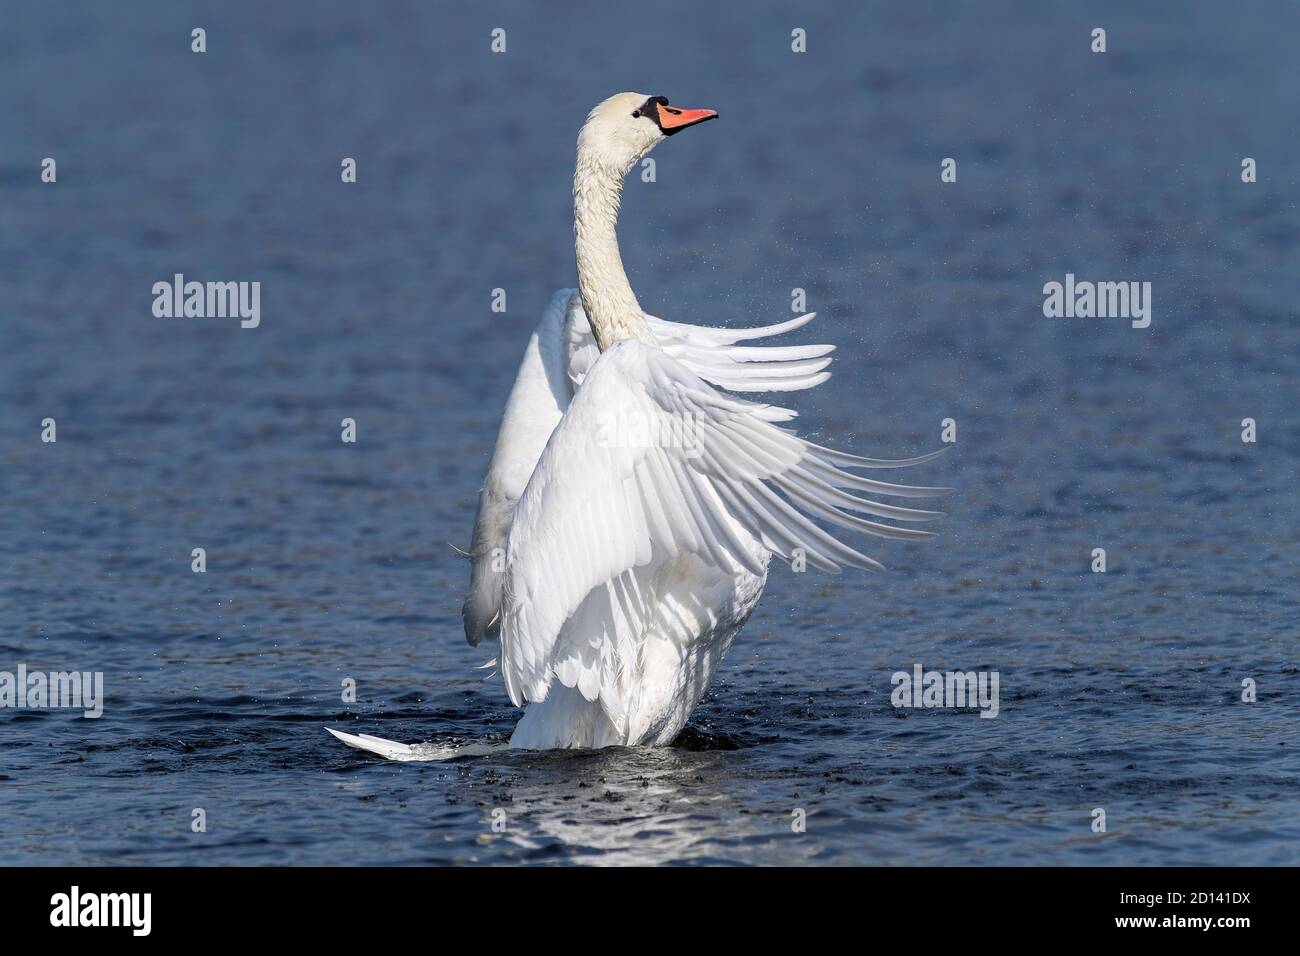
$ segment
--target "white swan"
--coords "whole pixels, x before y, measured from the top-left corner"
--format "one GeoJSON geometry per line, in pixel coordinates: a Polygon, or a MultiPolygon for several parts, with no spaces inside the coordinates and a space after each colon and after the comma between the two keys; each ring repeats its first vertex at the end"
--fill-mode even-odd
{"type": "MultiPolygon", "coordinates": [[[[593,109],[579,134],[574,189],[578,289],[556,293],[533,332],[507,406],[480,500],[471,551],[472,579],[463,612],[467,640],[498,636],[500,671],[512,702],[527,707],[509,742],[513,748],[538,749],[669,743],[678,734],[762,592],[772,553],[825,569],[882,567],[808,520],[810,515],[843,528],[889,538],[919,538],[932,532],[885,524],[859,515],[913,522],[941,515],[870,500],[850,492],[908,498],[943,494],[947,489],[902,486],[860,477],[845,468],[895,468],[931,460],[939,453],[901,461],[861,458],[814,445],[777,426],[796,413],[725,393],[803,390],[826,380],[831,346],[755,347],[738,344],[787,332],[813,319],[811,314],[759,329],[712,329],[665,321],[643,313],[625,275],[615,233],[623,180],[632,167],[666,137],[717,116],[713,110],[678,110],[665,98],[622,92],[593,109]]],[[[430,759],[420,747],[330,731],[351,745],[395,759],[430,759]]]]}

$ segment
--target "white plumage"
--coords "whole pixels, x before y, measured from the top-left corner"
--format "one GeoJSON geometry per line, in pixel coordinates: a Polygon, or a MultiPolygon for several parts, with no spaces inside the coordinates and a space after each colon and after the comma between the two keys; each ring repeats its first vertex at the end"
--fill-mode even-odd
{"type": "MultiPolygon", "coordinates": [[[[675,111],[662,99],[622,93],[594,109],[581,133],[574,189],[579,289],[556,292],[529,342],[507,406],[480,499],[471,552],[471,584],[463,612],[467,639],[500,638],[500,672],[512,702],[526,708],[510,745],[530,749],[669,743],[678,734],[762,592],[771,554],[827,570],[882,567],[836,536],[846,530],[887,538],[914,539],[931,532],[877,521],[924,522],[940,514],[876,500],[934,496],[947,490],[898,485],[860,476],[849,469],[896,468],[932,459],[883,460],[857,457],[812,444],[778,425],[796,417],[788,408],[740,398],[733,392],[785,392],[810,388],[826,380],[832,346],[741,345],[796,329],[814,318],[811,314],[757,329],[712,329],[667,321],[643,314],[625,278],[614,229],[622,180],[633,164],[667,135],[714,115],[709,111],[675,111]]],[[[344,742],[397,759],[420,759],[402,745],[371,737],[343,735],[344,742]]]]}
{"type": "Polygon", "coordinates": [[[910,521],[929,520],[938,514],[871,501],[846,490],[913,496],[940,493],[940,489],[906,488],[858,477],[836,465],[894,465],[822,450],[764,420],[765,407],[724,395],[666,352],[629,338],[601,353],[561,418],[515,507],[506,542],[500,606],[501,673],[513,702],[530,705],[511,742],[522,747],[601,746],[613,743],[668,743],[677,734],[762,591],[770,553],[791,559],[800,548],[810,565],[834,571],[841,565],[878,569],[880,564],[837,540],[806,517],[807,512],[843,527],[891,538],[915,538],[929,533],[860,518],[859,513],[910,521]]]}

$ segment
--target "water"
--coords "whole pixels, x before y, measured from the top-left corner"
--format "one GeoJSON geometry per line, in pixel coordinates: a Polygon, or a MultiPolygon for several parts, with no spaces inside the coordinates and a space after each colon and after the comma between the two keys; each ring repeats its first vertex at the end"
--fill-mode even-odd
{"type": "Polygon", "coordinates": [[[1036,4],[756,6],[747,15],[695,4],[585,5],[572,17],[529,4],[395,6],[224,4],[220,9],[163,3],[12,8],[0,37],[0,286],[3,290],[0,666],[104,671],[105,716],[0,711],[0,863],[220,864],[502,862],[1251,864],[1300,862],[1297,620],[1298,330],[1294,4],[1100,4],[1077,14],[1036,4]],[[822,317],[793,340],[838,342],[836,378],[798,400],[805,430],[847,449],[897,457],[936,448],[941,419],[958,421],[957,450],[909,478],[959,487],[939,541],[870,544],[889,575],[773,573],[769,590],[677,747],[577,753],[499,753],[434,763],[388,763],[342,747],[323,726],[442,746],[499,742],[516,721],[499,682],[474,669],[494,652],[464,645],[458,615],[476,492],[523,341],[552,290],[573,283],[569,187],[575,131],[592,103],[621,88],[720,109],[722,118],[659,148],[656,184],[630,183],[621,231],[632,283],[651,312],[689,321],[736,325],[784,318],[797,285],[822,317]],[[915,665],[999,671],[1000,715],[890,707],[890,674],[915,665]],[[173,276],[262,282],[262,324],[153,318],[151,285],[173,276]],[[1041,286],[1065,277],[1153,282],[1153,324],[1043,318],[1041,286]],[[492,27],[508,28],[508,54],[487,53],[492,27]],[[1087,51],[1094,25],[1107,27],[1110,53],[1087,51]],[[339,183],[341,157],[358,158],[359,183],[339,183]],[[38,183],[42,157],[58,159],[57,186],[38,183]],[[189,53],[191,27],[207,27],[209,53],[189,53]],[[1258,159],[1259,183],[1239,182],[1241,157],[1258,159]],[[808,30],[808,54],[789,53],[791,27],[808,30]],[[958,183],[938,182],[944,156],[958,159],[958,183]],[[358,421],[357,445],[338,441],[342,417],[358,421]],[[1088,572],[1094,547],[1107,549],[1109,573],[1088,572]],[[58,420],[58,444],[38,441],[44,417],[58,420]],[[1241,418],[1258,421],[1258,444],[1239,441],[1241,418]],[[190,573],[193,547],[207,549],[208,573],[190,573]],[[508,312],[490,312],[491,289],[507,289],[508,312]],[[340,702],[346,677],[358,681],[359,703],[340,702]],[[1239,701],[1245,677],[1257,681],[1258,703],[1239,701]],[[190,832],[193,809],[206,810],[207,833],[190,832]]]}

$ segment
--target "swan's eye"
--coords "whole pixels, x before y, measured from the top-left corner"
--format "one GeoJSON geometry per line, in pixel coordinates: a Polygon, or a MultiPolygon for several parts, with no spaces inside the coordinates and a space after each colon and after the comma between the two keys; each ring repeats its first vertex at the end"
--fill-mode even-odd
{"type": "Polygon", "coordinates": [[[639,118],[641,115],[641,111],[639,109],[632,111],[632,118],[639,118]]]}

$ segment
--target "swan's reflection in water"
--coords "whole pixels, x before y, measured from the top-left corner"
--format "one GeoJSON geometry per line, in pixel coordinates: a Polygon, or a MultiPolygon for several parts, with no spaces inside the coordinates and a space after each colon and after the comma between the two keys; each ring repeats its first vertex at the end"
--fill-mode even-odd
{"type": "MultiPolygon", "coordinates": [[[[567,861],[596,864],[651,865],[667,862],[755,861],[763,846],[771,844],[771,856],[798,863],[798,837],[791,832],[789,808],[746,806],[754,788],[744,778],[742,753],[641,747],[579,752],[517,753],[500,765],[502,808],[506,810],[507,830],[490,836],[498,852],[506,852],[502,842],[518,849],[509,855],[521,862],[567,861]]],[[[493,807],[484,807],[489,819],[493,807]]]]}

